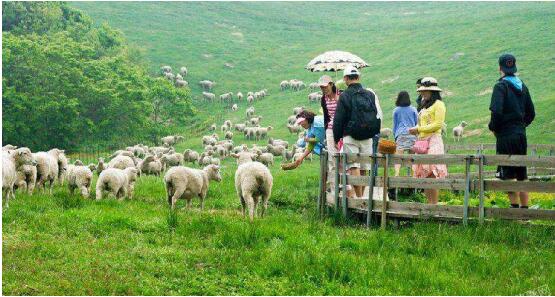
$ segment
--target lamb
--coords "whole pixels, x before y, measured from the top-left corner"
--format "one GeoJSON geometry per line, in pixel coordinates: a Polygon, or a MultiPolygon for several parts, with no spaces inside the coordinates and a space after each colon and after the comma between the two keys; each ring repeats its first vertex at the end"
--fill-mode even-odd
{"type": "Polygon", "coordinates": [[[215,95],[214,93],[206,92],[202,92],[203,97],[206,101],[210,101],[210,102],[215,100],[215,95]]]}
{"type": "Polygon", "coordinates": [[[281,145],[276,145],[268,144],[267,146],[268,152],[272,153],[275,156],[284,156],[285,154],[286,149],[285,146],[281,145]]]}
{"type": "Polygon", "coordinates": [[[263,139],[267,137],[269,131],[273,129],[272,125],[267,127],[261,127],[257,128],[255,133],[256,137],[256,141],[257,140],[263,139]]]}
{"type": "Polygon", "coordinates": [[[254,107],[250,106],[252,107],[247,108],[246,111],[246,116],[247,118],[251,118],[254,115],[255,111],[254,107]]]}
{"type": "Polygon", "coordinates": [[[232,111],[237,111],[238,109],[238,105],[237,104],[233,104],[231,108],[232,111]]]}
{"type": "Polygon", "coordinates": [[[208,192],[209,181],[213,180],[219,182],[222,180],[219,166],[215,165],[209,165],[201,169],[194,169],[182,166],[173,167],[165,173],[164,180],[168,203],[172,210],[175,209],[175,206],[178,199],[183,199],[187,200],[187,208],[191,208],[191,201],[194,196],[199,196],[202,211],[204,207],[204,201],[208,192]]]}
{"type": "Polygon", "coordinates": [[[380,129],[380,137],[382,138],[386,138],[386,139],[390,137],[393,134],[392,129],[388,128],[384,128],[380,129]]]}
{"type": "Polygon", "coordinates": [[[214,87],[215,83],[209,80],[202,80],[204,81],[199,81],[199,85],[205,90],[210,90],[214,87]]]}
{"type": "Polygon", "coordinates": [[[186,149],[183,153],[184,159],[184,161],[191,162],[193,163],[198,162],[199,158],[199,153],[190,149],[186,149]]]}
{"type": "Polygon", "coordinates": [[[257,161],[262,163],[266,166],[268,167],[273,165],[274,163],[274,156],[270,153],[261,153],[261,154],[257,156],[257,161]]]}
{"type": "Polygon", "coordinates": [[[53,149],[47,152],[38,152],[34,154],[34,156],[37,162],[37,181],[36,186],[41,189],[41,185],[44,192],[46,189],[46,182],[50,182],[49,187],[49,191],[52,195],[53,185],[59,175],[59,168],[58,157],[61,151],[57,149],[53,149]]]}
{"type": "Polygon", "coordinates": [[[454,127],[452,131],[453,131],[453,138],[456,142],[460,141],[463,135],[464,131],[464,129],[467,125],[468,124],[464,121],[462,121],[459,125],[454,127]]]}
{"type": "Polygon", "coordinates": [[[37,169],[36,165],[22,165],[20,169],[16,171],[17,176],[16,177],[16,181],[14,185],[14,189],[20,189],[24,192],[26,192],[30,195],[32,195],[36,184],[37,176],[37,169]]]}
{"type": "Polygon", "coordinates": [[[273,183],[273,178],[268,168],[259,162],[247,161],[244,163],[240,164],[235,174],[235,188],[240,199],[244,216],[246,215],[246,211],[248,208],[250,221],[253,222],[256,211],[256,207],[260,201],[263,207],[261,214],[262,218],[268,206],[268,201],[271,195],[273,183]]]}
{"type": "Polygon", "coordinates": [[[145,157],[145,158],[140,164],[138,173],[143,174],[151,175],[160,176],[163,169],[163,165],[161,161],[156,156],[152,155],[149,155],[145,157]]]}
{"type": "Polygon", "coordinates": [[[261,116],[256,116],[258,117],[254,117],[250,119],[250,122],[252,126],[254,126],[259,125],[262,118],[261,116]]]}
{"type": "Polygon", "coordinates": [[[294,124],[294,125],[287,124],[287,127],[288,129],[291,134],[297,133],[301,131],[302,131],[302,127],[299,125],[294,124]]]}
{"type": "Polygon", "coordinates": [[[179,166],[184,164],[184,158],[183,154],[179,153],[173,153],[171,154],[166,154],[161,157],[160,160],[163,166],[162,165],[163,170],[165,170],[169,167],[175,166],[179,166]]]}
{"type": "Polygon", "coordinates": [[[188,82],[182,79],[176,79],[175,83],[175,87],[182,88],[182,87],[186,87],[188,86],[188,82]]]}
{"type": "Polygon", "coordinates": [[[81,165],[76,161],[73,165],[68,165],[67,173],[68,185],[71,194],[73,195],[75,189],[79,189],[83,197],[88,198],[90,194],[90,188],[92,184],[93,173],[88,167],[81,165]]]}
{"type": "Polygon", "coordinates": [[[133,167],[123,169],[113,168],[109,168],[103,171],[99,176],[96,186],[96,200],[102,199],[103,193],[104,191],[108,191],[113,194],[117,198],[122,199],[127,198],[131,199],[133,196],[134,188],[134,184],[137,178],[138,170],[133,167]]]}
{"type": "Polygon", "coordinates": [[[131,167],[135,167],[135,163],[131,157],[122,155],[118,155],[113,159],[109,162],[107,167],[110,168],[125,169],[131,167]]]}
{"type": "Polygon", "coordinates": [[[295,125],[296,121],[296,116],[294,115],[292,115],[288,117],[287,122],[290,125],[295,125]]]}
{"type": "Polygon", "coordinates": [[[277,139],[269,138],[268,143],[274,145],[281,145],[287,148],[289,147],[289,143],[286,141],[281,139],[277,139]]]}
{"type": "Polygon", "coordinates": [[[304,109],[304,107],[296,107],[293,109],[293,113],[295,116],[302,112],[304,109]]]}
{"type": "Polygon", "coordinates": [[[163,145],[168,146],[172,146],[178,143],[184,139],[184,137],[179,135],[170,135],[172,136],[168,136],[161,138],[163,145]]]}
{"type": "Polygon", "coordinates": [[[225,138],[231,140],[233,137],[233,133],[231,131],[227,131],[225,134],[225,138]]]}
{"type": "Polygon", "coordinates": [[[246,124],[235,124],[234,127],[236,131],[243,132],[246,126],[246,124]]]}
{"type": "Polygon", "coordinates": [[[186,67],[184,66],[180,68],[179,74],[184,77],[188,75],[188,71],[186,67]]]}
{"type": "Polygon", "coordinates": [[[37,164],[29,148],[24,147],[8,151],[2,150],[2,191],[3,195],[6,199],[6,207],[8,207],[10,198],[15,198],[14,188],[17,178],[17,171],[20,171],[24,165],[35,165],[37,164]]]}
{"type": "Polygon", "coordinates": [[[290,85],[289,81],[284,80],[284,82],[283,80],[280,84],[280,90],[283,91],[284,91],[290,87],[290,85]]]}
{"type": "Polygon", "coordinates": [[[242,92],[238,92],[236,95],[239,101],[243,99],[244,96],[243,96],[242,92]]]}

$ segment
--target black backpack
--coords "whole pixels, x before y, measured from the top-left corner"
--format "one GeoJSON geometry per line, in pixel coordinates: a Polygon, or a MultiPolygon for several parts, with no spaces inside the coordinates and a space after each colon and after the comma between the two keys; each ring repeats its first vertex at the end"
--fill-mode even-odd
{"type": "Polygon", "coordinates": [[[381,124],[381,120],[377,118],[377,108],[375,102],[375,94],[368,90],[361,88],[353,93],[351,99],[351,116],[346,128],[346,134],[357,140],[362,140],[372,138],[380,132],[381,124]]]}

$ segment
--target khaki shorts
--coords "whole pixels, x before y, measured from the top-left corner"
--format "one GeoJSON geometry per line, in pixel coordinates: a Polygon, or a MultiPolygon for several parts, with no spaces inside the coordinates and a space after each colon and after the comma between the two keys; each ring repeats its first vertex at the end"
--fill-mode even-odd
{"type": "MultiPolygon", "coordinates": [[[[342,153],[357,154],[357,153],[364,154],[372,154],[372,138],[363,140],[356,140],[350,136],[345,136],[343,139],[343,146],[341,150],[342,153]]],[[[369,161],[365,161],[361,164],[359,159],[354,157],[349,157],[347,160],[348,168],[359,168],[362,170],[371,170],[371,165],[369,161]]]]}

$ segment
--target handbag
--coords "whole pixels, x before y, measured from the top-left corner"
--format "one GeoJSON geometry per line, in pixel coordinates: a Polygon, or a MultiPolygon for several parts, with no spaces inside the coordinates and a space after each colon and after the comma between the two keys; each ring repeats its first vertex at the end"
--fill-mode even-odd
{"type": "Polygon", "coordinates": [[[429,138],[425,138],[417,140],[416,140],[412,148],[412,151],[417,154],[427,154],[429,147],[430,138],[428,137],[429,138]]]}

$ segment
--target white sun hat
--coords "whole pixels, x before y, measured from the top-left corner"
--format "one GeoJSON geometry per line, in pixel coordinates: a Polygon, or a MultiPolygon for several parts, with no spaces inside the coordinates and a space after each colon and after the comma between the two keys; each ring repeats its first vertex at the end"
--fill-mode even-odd
{"type": "Polygon", "coordinates": [[[422,78],[420,86],[417,90],[418,91],[427,91],[425,90],[432,91],[442,91],[442,89],[438,87],[438,83],[436,79],[432,77],[426,77],[422,78]]]}

